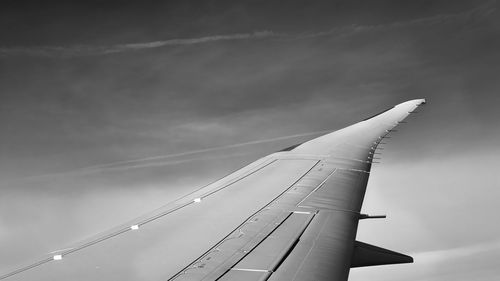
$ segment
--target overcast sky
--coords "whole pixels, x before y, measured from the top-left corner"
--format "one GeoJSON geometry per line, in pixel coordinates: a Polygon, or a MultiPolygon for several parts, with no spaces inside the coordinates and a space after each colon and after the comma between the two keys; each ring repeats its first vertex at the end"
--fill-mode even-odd
{"type": "Polygon", "coordinates": [[[413,255],[415,264],[351,270],[350,280],[496,280],[500,274],[500,227],[497,216],[500,197],[499,157],[500,121],[500,17],[497,1],[93,1],[2,1],[0,21],[0,270],[27,260],[147,212],[268,153],[316,136],[301,134],[341,128],[401,102],[417,98],[427,98],[429,104],[404,124],[385,147],[381,163],[373,167],[364,206],[366,212],[388,214],[387,220],[361,221],[357,239],[413,255]]]}

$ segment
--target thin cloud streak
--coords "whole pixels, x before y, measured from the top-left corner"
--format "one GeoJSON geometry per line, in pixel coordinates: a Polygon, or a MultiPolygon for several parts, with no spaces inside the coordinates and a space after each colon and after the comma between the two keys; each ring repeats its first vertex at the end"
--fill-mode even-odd
{"type": "Polygon", "coordinates": [[[216,156],[209,156],[192,158],[177,160],[165,161],[148,163],[144,163],[132,165],[122,166],[108,167],[98,170],[89,170],[88,172],[93,173],[91,172],[111,171],[126,170],[138,168],[155,167],[160,167],[164,166],[181,164],[186,163],[197,161],[207,160],[222,159],[236,157],[249,155],[251,153],[232,153],[232,154],[216,156]]]}
{"type": "Polygon", "coordinates": [[[440,250],[436,250],[416,253],[413,256],[417,262],[427,262],[434,263],[438,260],[444,260],[452,258],[466,257],[468,256],[481,254],[485,252],[491,251],[495,251],[500,250],[500,241],[493,241],[489,242],[448,249],[440,250]]]}
{"type": "Polygon", "coordinates": [[[46,174],[37,176],[27,177],[11,181],[10,183],[15,182],[29,181],[46,178],[59,177],[78,175],[84,175],[110,171],[119,171],[140,168],[153,167],[157,167],[180,164],[210,159],[218,159],[236,157],[246,155],[248,153],[234,153],[222,156],[203,157],[166,161],[159,161],[179,157],[211,152],[220,151],[233,148],[237,148],[246,146],[266,143],[296,138],[317,135],[330,132],[332,130],[325,130],[321,131],[318,131],[272,138],[233,144],[229,145],[189,151],[178,153],[163,155],[142,158],[108,163],[90,166],[66,172],[46,174]]]}
{"type": "Polygon", "coordinates": [[[175,39],[142,43],[137,43],[118,45],[108,51],[111,53],[129,50],[133,50],[155,48],[166,46],[183,45],[188,45],[204,43],[216,41],[232,40],[253,39],[257,39],[262,38],[279,36],[279,35],[270,31],[260,31],[252,33],[247,33],[224,35],[219,35],[196,38],[186,39],[175,39]]]}
{"type": "Polygon", "coordinates": [[[399,28],[404,28],[416,26],[429,26],[451,24],[468,20],[484,18],[490,15],[496,11],[496,0],[493,0],[477,7],[460,13],[440,14],[433,16],[423,18],[419,18],[411,20],[401,21],[375,25],[353,25],[334,28],[327,31],[323,31],[315,33],[308,33],[297,36],[295,39],[303,39],[335,35],[339,37],[351,35],[356,33],[399,28]]]}
{"type": "Polygon", "coordinates": [[[14,47],[10,48],[0,48],[0,57],[16,56],[23,55],[53,57],[73,57],[111,54],[152,49],[171,46],[193,45],[219,41],[240,40],[253,40],[269,38],[278,38],[286,40],[296,40],[326,36],[332,36],[341,37],[364,32],[414,26],[428,26],[448,24],[486,17],[496,11],[496,0],[491,1],[472,9],[460,13],[440,14],[434,16],[409,20],[376,25],[353,25],[338,27],[325,31],[294,34],[277,33],[269,30],[259,31],[251,33],[239,33],[220,35],[206,36],[197,38],[177,39],[172,39],[148,42],[122,44],[107,46],[93,46],[87,45],[65,46],[14,47]]]}
{"type": "Polygon", "coordinates": [[[87,45],[67,46],[54,46],[24,47],[0,48],[0,56],[28,55],[33,56],[60,57],[72,57],[94,55],[101,55],[134,51],[170,46],[191,45],[220,41],[239,40],[261,39],[265,38],[282,36],[271,31],[258,31],[251,33],[241,33],[221,35],[208,36],[196,38],[180,39],[173,39],[149,42],[123,44],[108,46],[91,46],[87,45]]]}
{"type": "Polygon", "coordinates": [[[189,151],[178,153],[163,155],[148,157],[137,159],[113,162],[86,167],[81,169],[98,169],[116,166],[126,164],[145,162],[150,161],[167,159],[177,157],[190,155],[202,153],[218,151],[232,148],[236,148],[251,145],[266,143],[289,139],[308,136],[317,135],[324,133],[332,132],[330,130],[324,130],[318,131],[305,133],[272,138],[260,140],[245,142],[223,146],[209,148],[189,151]]]}

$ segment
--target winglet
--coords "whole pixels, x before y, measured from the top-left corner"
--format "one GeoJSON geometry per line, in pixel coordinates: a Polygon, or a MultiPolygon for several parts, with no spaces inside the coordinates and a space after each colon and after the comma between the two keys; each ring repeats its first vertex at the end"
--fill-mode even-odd
{"type": "Polygon", "coordinates": [[[413,258],[407,255],[392,251],[362,242],[356,241],[355,242],[352,259],[351,260],[351,267],[359,267],[370,266],[383,265],[405,263],[413,263],[413,258]]]}

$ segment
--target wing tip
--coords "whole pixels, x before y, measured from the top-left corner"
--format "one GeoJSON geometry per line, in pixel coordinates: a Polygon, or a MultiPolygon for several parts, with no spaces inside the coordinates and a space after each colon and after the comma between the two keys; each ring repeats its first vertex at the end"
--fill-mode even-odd
{"type": "Polygon", "coordinates": [[[425,98],[419,98],[421,99],[417,99],[409,100],[405,102],[400,103],[393,107],[409,106],[411,105],[416,106],[425,105],[427,103],[427,99],[425,98]]]}

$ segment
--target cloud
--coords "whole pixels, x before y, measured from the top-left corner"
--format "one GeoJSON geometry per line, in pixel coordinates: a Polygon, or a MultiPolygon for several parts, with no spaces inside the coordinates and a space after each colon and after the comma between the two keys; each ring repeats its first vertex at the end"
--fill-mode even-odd
{"type": "Polygon", "coordinates": [[[69,46],[49,46],[27,47],[18,47],[0,48],[0,57],[27,55],[32,56],[57,57],[73,57],[111,54],[159,48],[164,47],[202,44],[211,42],[241,40],[251,40],[269,38],[278,38],[288,40],[296,40],[326,36],[332,36],[341,37],[356,34],[362,32],[366,32],[406,27],[421,26],[428,26],[448,24],[470,20],[478,19],[486,17],[496,11],[496,0],[494,0],[469,10],[458,13],[440,14],[428,17],[407,20],[375,25],[352,25],[337,27],[324,31],[295,34],[278,33],[268,30],[258,31],[251,33],[237,33],[207,36],[195,38],[175,39],[170,39],[157,41],[133,43],[104,46],[81,45],[69,46]]]}
{"type": "Polygon", "coordinates": [[[376,31],[399,28],[403,28],[421,26],[428,26],[452,24],[469,20],[477,20],[488,16],[496,11],[496,0],[494,0],[476,7],[472,9],[457,13],[440,14],[428,17],[414,19],[374,25],[352,25],[339,27],[324,31],[313,33],[306,33],[296,37],[301,39],[335,35],[340,37],[365,32],[376,31]]]}
{"type": "Polygon", "coordinates": [[[171,39],[159,41],[123,44],[107,46],[93,46],[87,45],[65,46],[54,46],[24,47],[0,48],[0,56],[28,55],[33,56],[60,57],[72,57],[94,55],[99,55],[151,49],[168,46],[193,45],[218,41],[241,40],[260,39],[281,36],[271,31],[257,31],[252,33],[242,33],[219,35],[201,37],[197,38],[177,39],[171,39]]]}
{"type": "Polygon", "coordinates": [[[420,263],[433,263],[454,258],[466,258],[472,256],[480,255],[486,252],[496,251],[500,251],[500,241],[489,241],[487,242],[448,249],[443,249],[421,252],[414,254],[413,257],[420,263]]]}
{"type": "Polygon", "coordinates": [[[186,39],[175,39],[160,41],[142,43],[138,43],[118,45],[113,49],[110,49],[109,52],[119,52],[125,50],[132,50],[154,48],[166,46],[181,45],[188,45],[204,43],[215,41],[228,40],[256,39],[270,37],[279,36],[271,31],[259,31],[252,33],[245,33],[225,35],[219,35],[196,38],[186,39]]]}
{"type": "Polygon", "coordinates": [[[294,138],[309,136],[317,135],[330,132],[330,130],[326,130],[322,131],[319,131],[304,133],[272,138],[265,139],[245,142],[223,146],[209,148],[196,150],[172,154],[162,155],[149,157],[130,160],[113,162],[109,163],[92,166],[83,169],[100,169],[108,167],[113,167],[118,165],[138,163],[147,162],[155,160],[162,160],[176,157],[216,151],[225,150],[231,148],[236,148],[245,146],[265,143],[272,142],[294,138]]]}
{"type": "Polygon", "coordinates": [[[60,177],[91,174],[96,173],[112,171],[121,171],[140,168],[157,167],[182,164],[197,161],[216,159],[220,159],[247,155],[250,153],[240,152],[227,154],[216,156],[203,156],[191,158],[165,161],[166,160],[181,157],[205,153],[212,152],[221,151],[233,148],[238,148],[253,145],[273,142],[296,138],[311,136],[332,132],[329,130],[325,130],[277,137],[238,143],[229,145],[208,148],[188,151],[177,153],[147,157],[129,160],[119,161],[95,165],[65,172],[47,174],[22,178],[11,181],[11,182],[19,182],[28,181],[46,178],[60,177]]]}
{"type": "MultiPolygon", "coordinates": [[[[244,156],[251,153],[241,153],[236,153],[224,155],[216,156],[209,156],[192,158],[176,160],[155,162],[151,162],[150,163],[151,159],[141,159],[126,161],[128,165],[123,166],[123,165],[118,166],[117,167],[118,163],[110,163],[111,165],[106,166],[98,168],[94,167],[87,169],[75,171],[76,172],[88,173],[108,171],[128,170],[137,168],[158,167],[187,163],[196,161],[209,160],[229,158],[233,157],[244,156]]],[[[159,157],[154,160],[160,159],[159,157]]]]}

